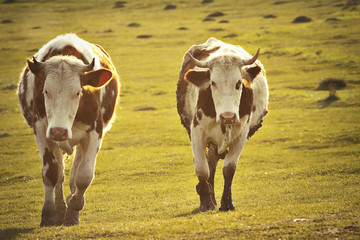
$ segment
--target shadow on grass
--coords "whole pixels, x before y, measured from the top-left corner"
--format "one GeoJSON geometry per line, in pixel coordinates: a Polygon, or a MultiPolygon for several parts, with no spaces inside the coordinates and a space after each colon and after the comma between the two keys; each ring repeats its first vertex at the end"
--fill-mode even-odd
{"type": "MultiPolygon", "coordinates": [[[[200,208],[197,208],[193,210],[193,211],[185,213],[180,214],[175,216],[176,218],[180,217],[184,217],[192,215],[196,215],[200,213],[204,213],[200,211],[200,208]]],[[[215,210],[213,211],[207,211],[210,212],[215,212],[213,213],[217,212],[215,210]]]]}
{"type": "Polygon", "coordinates": [[[36,228],[8,228],[10,229],[0,230],[0,238],[3,239],[14,239],[18,237],[18,235],[27,233],[31,232],[36,228]]]}
{"type": "Polygon", "coordinates": [[[326,98],[323,100],[318,101],[319,104],[321,105],[320,108],[323,109],[327,107],[334,102],[338,101],[341,98],[338,98],[338,97],[334,95],[330,95],[330,96],[326,98]]]}

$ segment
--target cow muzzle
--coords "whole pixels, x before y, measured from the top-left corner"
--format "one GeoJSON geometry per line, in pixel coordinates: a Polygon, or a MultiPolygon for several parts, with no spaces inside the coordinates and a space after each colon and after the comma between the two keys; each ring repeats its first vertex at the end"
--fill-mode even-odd
{"type": "Polygon", "coordinates": [[[68,140],[68,130],[64,128],[54,127],[50,129],[50,133],[49,136],[51,140],[58,141],[63,141],[68,140]]]}
{"type": "Polygon", "coordinates": [[[236,118],[236,114],[234,113],[228,112],[224,112],[226,113],[221,113],[220,116],[221,124],[229,125],[231,124],[235,124],[236,118]]]}

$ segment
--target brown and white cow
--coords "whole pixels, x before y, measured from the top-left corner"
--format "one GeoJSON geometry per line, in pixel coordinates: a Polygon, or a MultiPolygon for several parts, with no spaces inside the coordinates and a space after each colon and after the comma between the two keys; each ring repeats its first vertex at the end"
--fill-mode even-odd
{"type": "Polygon", "coordinates": [[[57,37],[46,44],[36,53],[32,60],[28,59],[27,64],[21,75],[18,92],[20,107],[28,125],[33,128],[42,163],[42,176],[45,193],[45,198],[42,210],[41,226],[56,225],[70,225],[79,224],[79,211],[83,209],[85,192],[93,180],[96,159],[105,132],[111,125],[118,96],[120,84],[118,75],[110,57],[100,45],[95,45],[83,40],[72,34],[65,34],[57,37]],[[64,164],[63,157],[64,153],[71,155],[76,145],[76,154],[71,171],[70,184],[71,193],[67,198],[67,209],[63,195],[62,186],[64,179],[64,164]]]}
{"type": "Polygon", "coordinates": [[[259,49],[253,57],[239,46],[227,44],[214,38],[210,38],[206,43],[192,46],[187,52],[184,57],[177,88],[177,108],[182,124],[186,129],[190,138],[191,142],[196,174],[199,180],[196,190],[200,197],[200,211],[215,210],[216,203],[214,192],[214,177],[217,164],[220,158],[224,158],[223,173],[225,183],[219,211],[235,210],[232,200],[231,191],[232,182],[238,160],[247,140],[261,127],[263,118],[267,112],[269,94],[265,72],[262,64],[258,61],[259,49]]]}

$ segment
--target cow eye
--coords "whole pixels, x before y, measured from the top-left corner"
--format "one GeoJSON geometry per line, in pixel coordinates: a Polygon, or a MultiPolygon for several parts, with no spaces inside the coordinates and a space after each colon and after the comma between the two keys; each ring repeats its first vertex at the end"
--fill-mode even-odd
{"type": "Polygon", "coordinates": [[[239,80],[236,84],[235,88],[238,90],[239,90],[241,85],[241,81],[239,80]]]}
{"type": "Polygon", "coordinates": [[[81,94],[81,91],[78,91],[73,97],[74,99],[78,99],[81,94]]]}
{"type": "Polygon", "coordinates": [[[210,81],[210,83],[212,87],[216,87],[216,83],[214,81],[210,81]]]}
{"type": "Polygon", "coordinates": [[[46,90],[44,90],[44,95],[48,98],[52,97],[51,96],[50,93],[46,90]]]}

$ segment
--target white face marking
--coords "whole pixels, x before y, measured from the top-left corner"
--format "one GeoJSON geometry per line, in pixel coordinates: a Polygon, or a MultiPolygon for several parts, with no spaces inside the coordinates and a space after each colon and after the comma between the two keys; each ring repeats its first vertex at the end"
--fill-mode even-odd
{"type": "Polygon", "coordinates": [[[242,90],[243,85],[241,81],[242,78],[239,66],[234,64],[235,65],[223,66],[216,65],[211,69],[210,78],[210,86],[212,91],[212,95],[214,102],[216,113],[216,121],[220,123],[220,115],[224,113],[231,113],[235,114],[236,118],[235,122],[239,122],[239,108],[242,90]]]}
{"type": "Polygon", "coordinates": [[[59,128],[67,130],[68,138],[71,139],[72,135],[71,129],[76,115],[79,104],[81,93],[81,89],[80,76],[85,65],[80,60],[73,58],[65,58],[55,57],[48,60],[45,64],[45,70],[46,78],[43,91],[44,96],[46,113],[48,122],[46,137],[50,139],[50,128],[59,128]]]}

